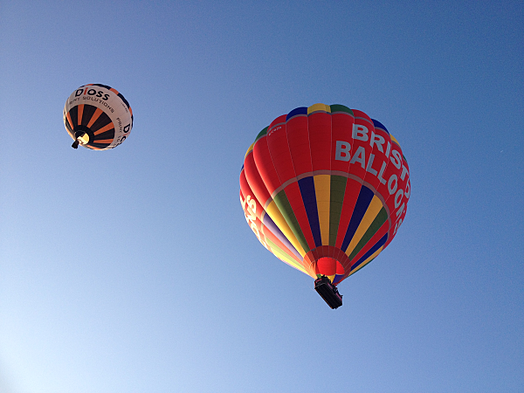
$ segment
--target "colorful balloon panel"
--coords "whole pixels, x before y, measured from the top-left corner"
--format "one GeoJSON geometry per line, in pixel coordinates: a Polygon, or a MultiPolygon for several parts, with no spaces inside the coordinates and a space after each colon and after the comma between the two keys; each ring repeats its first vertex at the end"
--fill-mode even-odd
{"type": "Polygon", "coordinates": [[[372,119],[362,111],[352,110],[342,105],[315,104],[309,107],[299,107],[284,115],[278,117],[267,127],[260,132],[246,154],[240,176],[240,198],[247,222],[262,244],[278,258],[314,278],[324,274],[336,285],[373,260],[393,239],[405,216],[410,193],[409,168],[398,142],[380,122],[372,119]]]}
{"type": "Polygon", "coordinates": [[[129,135],[133,126],[133,117],[132,110],[128,102],[121,93],[107,85],[97,84],[87,84],[76,89],[67,100],[64,107],[63,117],[65,128],[74,141],[73,147],[80,145],[93,150],[105,150],[114,148],[123,142],[129,135]]]}

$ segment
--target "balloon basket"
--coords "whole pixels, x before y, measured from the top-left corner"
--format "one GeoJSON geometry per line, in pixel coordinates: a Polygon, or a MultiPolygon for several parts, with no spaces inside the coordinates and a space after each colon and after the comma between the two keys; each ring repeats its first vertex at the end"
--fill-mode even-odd
{"type": "Polygon", "coordinates": [[[317,292],[332,309],[336,309],[342,305],[342,295],[338,291],[337,287],[331,283],[328,277],[324,276],[321,276],[315,280],[315,289],[317,292]]]}

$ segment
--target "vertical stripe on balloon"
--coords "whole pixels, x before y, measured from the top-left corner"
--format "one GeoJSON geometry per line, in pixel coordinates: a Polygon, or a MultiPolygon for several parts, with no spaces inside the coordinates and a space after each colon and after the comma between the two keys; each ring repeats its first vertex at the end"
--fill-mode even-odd
{"type": "Polygon", "coordinates": [[[335,246],[337,237],[338,229],[340,222],[341,214],[344,200],[344,196],[347,182],[347,178],[342,176],[332,175],[330,178],[330,190],[329,235],[329,246],[335,246]]]}
{"type": "MultiPolygon", "coordinates": [[[[355,246],[352,248],[350,243],[349,250],[352,252],[348,255],[349,259],[353,259],[366,245],[368,245],[374,235],[381,229],[382,225],[386,222],[388,218],[387,213],[384,207],[382,207],[378,214],[374,218],[371,224],[367,227],[355,246]]],[[[379,199],[375,197],[374,200],[379,199]]],[[[355,235],[354,239],[358,237],[355,235]]]]}
{"type": "Polygon", "coordinates": [[[298,182],[300,189],[310,227],[313,235],[315,246],[318,247],[322,245],[319,219],[318,218],[318,211],[315,194],[315,186],[314,182],[313,177],[307,177],[299,180],[298,182]]]}
{"type": "Polygon", "coordinates": [[[358,243],[364,235],[375,219],[383,207],[381,200],[374,195],[360,221],[351,241],[346,250],[347,256],[352,255],[354,249],[358,243]]]}
{"type": "Polygon", "coordinates": [[[318,212],[320,229],[321,237],[321,245],[329,245],[329,229],[330,207],[330,175],[315,175],[314,178],[316,201],[317,208],[318,212]]]}
{"type": "Polygon", "coordinates": [[[346,251],[363,217],[366,212],[369,205],[371,201],[374,196],[373,192],[367,187],[363,186],[360,191],[355,207],[354,207],[350,222],[343,241],[341,249],[344,251],[346,251]]]}
{"type": "Polygon", "coordinates": [[[309,249],[316,247],[314,239],[308,219],[305,208],[304,203],[298,183],[295,181],[290,184],[285,188],[285,192],[292,210],[295,216],[302,233],[307,244],[309,249]]]}
{"type": "Polygon", "coordinates": [[[299,253],[300,253],[302,257],[307,253],[304,249],[301,242],[300,243],[298,239],[293,232],[280,211],[274,200],[272,200],[265,208],[265,210],[278,227],[299,253]]]}
{"type": "Polygon", "coordinates": [[[309,247],[306,241],[299,224],[288,200],[284,190],[282,190],[274,197],[274,201],[280,212],[284,218],[293,233],[305,251],[309,253],[309,247]]]}

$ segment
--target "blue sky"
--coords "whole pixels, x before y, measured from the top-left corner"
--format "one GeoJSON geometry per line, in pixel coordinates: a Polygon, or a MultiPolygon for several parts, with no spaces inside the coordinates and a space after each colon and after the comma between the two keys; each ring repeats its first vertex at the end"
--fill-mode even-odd
{"type": "Polygon", "coordinates": [[[443,1],[439,2],[289,2],[3,1],[0,10],[0,391],[9,393],[112,392],[314,392],[324,389],[351,392],[516,392],[524,390],[524,208],[524,41],[524,4],[518,1],[492,2],[443,1]],[[382,122],[399,141],[410,166],[412,190],[407,216],[395,240],[374,262],[338,286],[344,297],[344,307],[331,311],[314,291],[312,279],[280,262],[260,245],[244,220],[238,194],[238,178],[245,152],[260,130],[280,114],[319,102],[360,109],[382,122]],[[106,83],[124,94],[134,111],[134,129],[124,144],[110,151],[73,150],[61,118],[65,100],[78,86],[88,83],[106,83]]]}

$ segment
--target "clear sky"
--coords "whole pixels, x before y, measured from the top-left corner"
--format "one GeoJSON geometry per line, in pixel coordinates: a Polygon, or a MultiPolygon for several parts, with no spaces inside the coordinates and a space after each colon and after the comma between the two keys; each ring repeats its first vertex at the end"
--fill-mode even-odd
{"type": "Polygon", "coordinates": [[[3,1],[0,5],[0,389],[1,393],[213,392],[524,392],[524,3],[520,1],[265,1],[3,1]],[[245,152],[260,130],[281,114],[320,102],[360,109],[382,122],[399,141],[410,166],[412,193],[405,221],[394,241],[374,262],[339,285],[345,305],[332,311],[315,292],[311,278],[285,265],[262,247],[245,222],[239,199],[238,179],[245,152]],[[103,83],[118,89],[129,101],[135,116],[134,128],[126,142],[112,151],[73,150],[62,120],[64,101],[79,86],[88,83],[103,83]]]}

